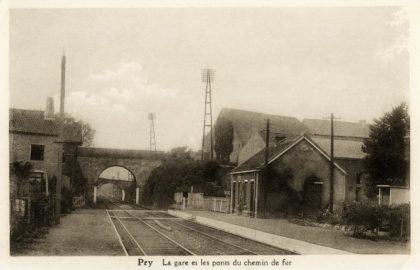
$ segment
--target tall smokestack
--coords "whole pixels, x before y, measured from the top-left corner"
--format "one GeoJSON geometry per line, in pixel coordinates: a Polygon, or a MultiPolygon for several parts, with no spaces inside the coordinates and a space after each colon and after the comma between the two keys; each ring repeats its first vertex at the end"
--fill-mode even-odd
{"type": "Polygon", "coordinates": [[[61,67],[61,80],[60,103],[59,127],[59,140],[57,162],[58,166],[57,171],[56,191],[55,204],[55,223],[60,225],[61,205],[61,195],[63,172],[62,174],[63,158],[63,154],[64,132],[64,115],[65,93],[65,69],[66,57],[63,49],[63,53],[61,67]]]}
{"type": "Polygon", "coordinates": [[[61,65],[61,84],[60,103],[60,117],[64,118],[64,114],[65,96],[65,73],[66,57],[63,49],[63,53],[61,65]]]}
{"type": "Polygon", "coordinates": [[[55,120],[54,113],[54,101],[52,97],[47,97],[46,102],[46,109],[44,114],[45,120],[55,120]]]}

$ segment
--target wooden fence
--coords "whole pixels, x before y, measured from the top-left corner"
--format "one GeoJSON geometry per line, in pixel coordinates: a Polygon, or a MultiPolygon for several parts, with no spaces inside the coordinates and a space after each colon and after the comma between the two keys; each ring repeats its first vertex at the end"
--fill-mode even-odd
{"type": "Polygon", "coordinates": [[[83,196],[79,196],[77,197],[73,197],[73,207],[78,208],[84,207],[85,205],[85,197],[83,196]]]}
{"type": "Polygon", "coordinates": [[[179,194],[175,193],[175,204],[172,206],[176,209],[183,210],[200,210],[216,212],[229,213],[230,207],[230,199],[227,197],[204,197],[202,193],[189,193],[187,198],[183,197],[179,194]]]}

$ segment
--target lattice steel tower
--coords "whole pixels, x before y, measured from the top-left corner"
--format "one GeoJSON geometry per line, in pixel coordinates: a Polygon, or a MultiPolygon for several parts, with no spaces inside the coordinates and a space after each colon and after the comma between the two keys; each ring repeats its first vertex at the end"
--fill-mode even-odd
{"type": "Polygon", "coordinates": [[[205,102],[204,116],[203,125],[202,149],[202,155],[201,159],[204,160],[204,152],[206,140],[205,139],[206,130],[210,130],[210,159],[213,159],[213,140],[212,119],[212,115],[211,92],[211,83],[214,79],[214,70],[206,68],[208,69],[202,69],[202,81],[206,83],[205,102]]]}
{"type": "Polygon", "coordinates": [[[148,118],[150,122],[150,153],[151,155],[153,151],[154,153],[155,160],[157,158],[156,145],[155,131],[154,126],[154,121],[155,117],[154,113],[149,113],[148,116],[148,118]]]}

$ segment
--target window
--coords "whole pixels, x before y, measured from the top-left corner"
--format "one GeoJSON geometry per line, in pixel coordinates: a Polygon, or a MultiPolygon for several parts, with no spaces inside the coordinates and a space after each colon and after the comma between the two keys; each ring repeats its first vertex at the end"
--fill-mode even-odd
{"type": "Polygon", "coordinates": [[[43,145],[31,145],[31,160],[44,160],[44,150],[45,146],[43,145]]]}

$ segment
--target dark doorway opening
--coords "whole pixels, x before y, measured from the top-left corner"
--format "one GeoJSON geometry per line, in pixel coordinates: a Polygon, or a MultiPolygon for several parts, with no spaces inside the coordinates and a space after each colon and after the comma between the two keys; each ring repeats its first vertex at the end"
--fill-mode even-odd
{"type": "Polygon", "coordinates": [[[315,176],[311,175],[311,176],[307,177],[304,182],[303,195],[304,208],[305,214],[309,214],[312,213],[316,214],[316,210],[317,210],[321,209],[322,205],[322,195],[323,183],[321,179],[315,176]]]}

